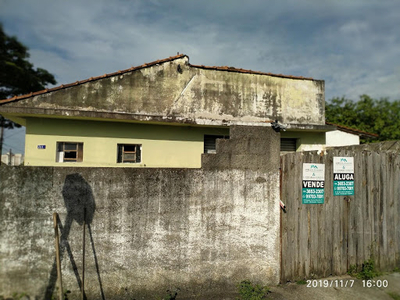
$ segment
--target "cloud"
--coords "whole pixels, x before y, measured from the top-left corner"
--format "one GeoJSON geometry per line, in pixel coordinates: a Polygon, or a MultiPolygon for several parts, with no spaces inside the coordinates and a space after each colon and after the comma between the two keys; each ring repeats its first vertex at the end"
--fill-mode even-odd
{"type": "Polygon", "coordinates": [[[360,94],[368,93],[374,97],[389,96],[394,99],[399,99],[398,78],[400,40],[398,30],[400,26],[400,2],[390,1],[382,2],[358,0],[346,1],[332,1],[290,0],[272,1],[254,0],[246,2],[237,0],[205,1],[152,0],[148,1],[122,1],[88,0],[83,3],[75,0],[64,2],[45,0],[30,1],[26,0],[16,1],[5,0],[0,13],[6,32],[13,34],[29,46],[35,66],[43,67],[55,75],[60,84],[100,75],[174,55],[178,52],[188,54],[192,64],[225,65],[268,72],[311,77],[326,80],[326,98],[345,95],[357,99],[360,94]]]}

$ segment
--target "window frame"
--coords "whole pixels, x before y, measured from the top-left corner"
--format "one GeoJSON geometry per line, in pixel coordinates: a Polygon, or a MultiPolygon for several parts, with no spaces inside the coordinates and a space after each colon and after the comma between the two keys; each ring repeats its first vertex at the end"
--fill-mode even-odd
{"type": "Polygon", "coordinates": [[[142,161],[142,144],[134,144],[118,143],[117,146],[117,163],[120,164],[127,164],[125,163],[132,164],[140,164],[142,161]],[[125,151],[125,146],[134,146],[136,150],[132,151],[125,151]],[[128,155],[132,154],[136,154],[134,159],[127,159],[124,157],[127,153],[128,155]]]}
{"type": "Polygon", "coordinates": [[[298,138],[287,138],[285,137],[280,139],[280,152],[285,153],[287,153],[296,152],[298,147],[298,138]],[[294,147],[294,148],[291,147],[295,146],[294,147]]]}
{"type": "Polygon", "coordinates": [[[65,141],[57,141],[56,144],[56,162],[61,163],[78,163],[83,162],[83,148],[84,144],[83,142],[65,141]],[[71,153],[75,153],[75,158],[66,157],[66,153],[70,154],[71,153]],[[66,149],[66,145],[75,145],[75,149],[66,149]]]}
{"type": "Polygon", "coordinates": [[[208,134],[204,134],[203,141],[203,153],[206,154],[216,154],[216,140],[219,139],[230,139],[230,136],[228,135],[224,135],[208,134]],[[212,141],[213,149],[209,148],[210,144],[211,144],[210,141],[212,141]]]}

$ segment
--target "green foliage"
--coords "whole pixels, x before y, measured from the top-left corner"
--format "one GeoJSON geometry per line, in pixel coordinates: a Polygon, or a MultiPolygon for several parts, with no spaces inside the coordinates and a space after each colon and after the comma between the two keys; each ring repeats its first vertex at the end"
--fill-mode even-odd
{"type": "Polygon", "coordinates": [[[326,102],[325,113],[326,121],[332,123],[349,127],[370,133],[374,133],[380,136],[376,139],[360,139],[364,143],[391,140],[396,140],[400,139],[400,100],[390,101],[386,98],[374,99],[366,95],[361,95],[359,101],[354,101],[344,98],[334,98],[326,102]]]}
{"type": "Polygon", "coordinates": [[[350,264],[349,269],[347,273],[351,276],[356,276],[357,272],[357,265],[351,265],[350,264]]]}
{"type": "Polygon", "coordinates": [[[176,300],[177,294],[178,296],[178,291],[180,291],[180,289],[179,288],[174,291],[166,290],[167,294],[162,297],[162,300],[176,300]]]}
{"type": "Polygon", "coordinates": [[[360,279],[368,280],[378,276],[381,274],[375,269],[375,264],[374,259],[370,258],[362,264],[361,271],[357,273],[358,268],[357,265],[350,265],[348,272],[348,274],[357,278],[360,279]]]}
{"type": "Polygon", "coordinates": [[[375,264],[373,259],[368,259],[370,260],[365,261],[362,266],[362,270],[361,271],[357,277],[361,279],[367,279],[365,280],[371,279],[374,277],[378,276],[379,274],[375,269],[375,264]]]}
{"type": "Polygon", "coordinates": [[[393,269],[393,273],[394,272],[400,273],[400,268],[396,267],[393,269]]]}
{"type": "Polygon", "coordinates": [[[18,41],[16,37],[7,36],[3,30],[1,23],[0,26],[0,99],[4,99],[10,96],[24,94],[44,89],[47,83],[56,84],[54,76],[47,71],[40,68],[34,69],[33,64],[28,61],[29,56],[28,48],[18,41]]]}
{"type": "MultiPolygon", "coordinates": [[[[58,290],[59,289],[57,286],[55,293],[52,295],[51,300],[57,300],[59,299],[58,290]]],[[[71,292],[70,290],[64,289],[63,295],[63,299],[66,300],[68,300],[68,294],[72,293],[71,292]]]]}
{"type": "Polygon", "coordinates": [[[298,285],[302,285],[307,284],[307,281],[305,280],[300,280],[296,282],[298,285]]]}
{"type": "Polygon", "coordinates": [[[265,286],[261,286],[257,284],[253,284],[248,280],[244,280],[238,284],[238,291],[240,295],[240,299],[239,297],[238,300],[259,300],[266,299],[267,294],[269,293],[269,288],[265,286]]]}
{"type": "Polygon", "coordinates": [[[28,297],[27,293],[23,292],[24,293],[13,293],[12,296],[14,300],[19,300],[26,296],[28,297]]]}
{"type": "Polygon", "coordinates": [[[398,293],[394,292],[387,292],[387,293],[392,299],[396,300],[400,300],[400,295],[398,293]]]}
{"type": "MultiPolygon", "coordinates": [[[[39,68],[34,69],[33,64],[28,61],[29,56],[28,48],[18,41],[16,37],[11,37],[6,35],[1,24],[0,25],[0,100],[17,95],[25,94],[45,89],[46,84],[56,84],[56,81],[53,75],[46,70],[39,68]]],[[[0,126],[11,129],[15,127],[21,127],[17,124],[0,116],[0,126]]]]}

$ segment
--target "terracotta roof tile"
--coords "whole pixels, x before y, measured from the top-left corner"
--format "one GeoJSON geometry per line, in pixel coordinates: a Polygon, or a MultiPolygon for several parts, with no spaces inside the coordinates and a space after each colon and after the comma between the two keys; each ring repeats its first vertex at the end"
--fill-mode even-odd
{"type": "MultiPolygon", "coordinates": [[[[27,94],[13,97],[8,99],[0,100],[0,105],[3,104],[35,96],[59,90],[97,80],[118,75],[152,66],[171,61],[184,57],[189,57],[184,54],[179,54],[177,55],[168,57],[168,58],[158,60],[148,63],[143,64],[139,66],[129,68],[124,70],[120,70],[116,72],[110,73],[95,77],[91,77],[83,80],[68,84],[62,84],[58,86],[51,88],[47,88],[43,90],[32,93],[27,94]]],[[[205,69],[212,70],[219,70],[223,71],[244,73],[260,75],[265,75],[277,77],[288,78],[292,79],[315,80],[311,78],[294,76],[268,73],[257,71],[248,70],[225,66],[214,66],[194,65],[188,64],[192,67],[205,69]]]]}
{"type": "Polygon", "coordinates": [[[356,129],[341,125],[336,124],[329,122],[324,122],[328,125],[331,125],[337,127],[339,131],[340,130],[346,132],[355,134],[361,136],[362,136],[370,137],[375,138],[380,136],[378,134],[370,133],[356,129]]]}
{"type": "Polygon", "coordinates": [[[296,76],[279,74],[267,73],[259,71],[248,70],[239,68],[224,66],[212,66],[196,65],[190,64],[190,66],[204,69],[217,70],[232,72],[246,73],[250,74],[261,75],[266,75],[276,77],[287,78],[291,79],[312,80],[316,80],[308,77],[296,76]]]}

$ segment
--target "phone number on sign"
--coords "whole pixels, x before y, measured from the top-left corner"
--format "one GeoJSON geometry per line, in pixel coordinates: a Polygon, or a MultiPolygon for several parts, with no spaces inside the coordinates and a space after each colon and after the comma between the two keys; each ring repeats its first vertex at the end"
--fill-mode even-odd
{"type": "Polygon", "coordinates": [[[340,288],[353,287],[354,283],[355,280],[307,280],[307,287],[315,288],[320,287],[326,287],[324,288],[333,287],[340,288]]]}

